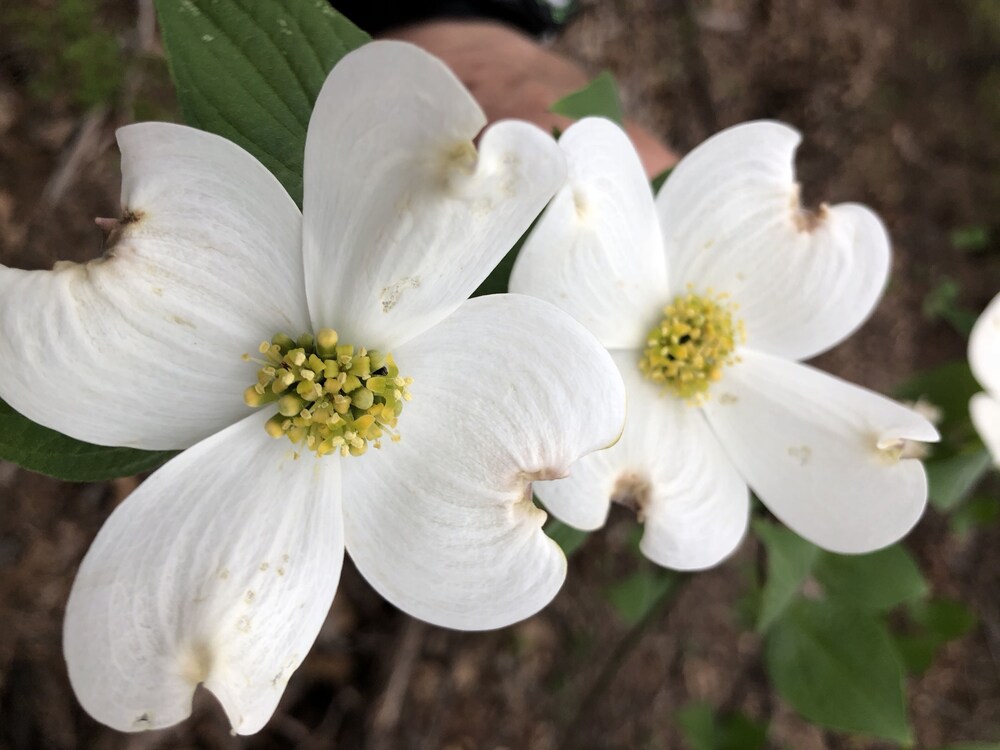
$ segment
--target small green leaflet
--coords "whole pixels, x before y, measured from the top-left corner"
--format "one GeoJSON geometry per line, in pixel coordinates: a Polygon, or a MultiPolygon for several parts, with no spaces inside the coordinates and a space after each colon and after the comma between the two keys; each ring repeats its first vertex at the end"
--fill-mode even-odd
{"type": "Polygon", "coordinates": [[[808,720],[829,728],[852,732],[860,732],[906,744],[913,740],[907,717],[902,666],[886,627],[876,615],[830,602],[799,599],[792,603],[772,628],[767,638],[765,660],[772,683],[780,695],[808,720]]]}
{"type": "Polygon", "coordinates": [[[604,71],[583,88],[564,97],[553,104],[549,109],[552,113],[575,119],[580,119],[590,116],[607,118],[621,125],[624,121],[624,115],[614,77],[609,71],[604,71]]]}
{"type": "Polygon", "coordinates": [[[676,720],[690,750],[760,750],[765,747],[767,736],[767,726],[754,722],[741,713],[735,713],[721,717],[716,715],[711,706],[704,703],[694,703],[686,706],[677,713],[676,720]]]}
{"type": "Polygon", "coordinates": [[[902,603],[921,599],[929,593],[929,587],[912,557],[901,545],[897,544],[878,551],[861,555],[842,555],[823,551],[816,562],[813,574],[822,587],[826,597],[840,605],[875,612],[885,612],[902,603]]]}
{"type": "Polygon", "coordinates": [[[11,461],[29,470],[70,481],[97,481],[144,472],[155,468],[176,454],[168,451],[146,451],[127,448],[112,448],[94,445],[76,440],[34,423],[0,400],[0,459],[11,461]]]}
{"type": "Polygon", "coordinates": [[[156,6],[170,67],[186,123],[220,135],[244,147],[269,169],[301,207],[304,145],[307,127],[315,99],[330,69],[348,52],[369,41],[369,37],[332,9],[326,0],[300,0],[291,3],[280,0],[157,0],[156,6]]]}
{"type": "Polygon", "coordinates": [[[820,549],[783,526],[760,520],[753,524],[753,530],[767,551],[767,578],[761,594],[761,602],[756,627],[759,632],[765,632],[781,615],[792,601],[804,581],[811,571],[820,553],[820,549]]]}

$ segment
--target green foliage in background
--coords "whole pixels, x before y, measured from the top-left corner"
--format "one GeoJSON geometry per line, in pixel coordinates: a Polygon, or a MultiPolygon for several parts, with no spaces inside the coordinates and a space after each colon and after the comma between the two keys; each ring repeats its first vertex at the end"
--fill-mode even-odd
{"type": "Polygon", "coordinates": [[[624,115],[616,83],[611,73],[605,70],[583,88],[560,99],[550,107],[550,112],[576,120],[586,117],[604,117],[621,125],[624,121],[624,115]]]}
{"type": "Polygon", "coordinates": [[[102,29],[98,3],[94,0],[60,0],[49,10],[31,6],[0,8],[0,25],[10,28],[33,66],[29,86],[32,93],[41,99],[49,99],[67,91],[72,102],[83,109],[108,104],[118,95],[124,79],[124,68],[121,46],[114,35],[102,29]]]}
{"type": "Polygon", "coordinates": [[[767,727],[751,720],[741,713],[736,713],[720,716],[715,713],[711,706],[703,703],[695,703],[686,706],[678,712],[675,718],[687,745],[690,750],[761,750],[766,747],[767,727]]]}
{"type": "Polygon", "coordinates": [[[222,136],[243,147],[261,161],[279,180],[301,207],[303,160],[306,132],[313,105],[328,72],[346,53],[369,41],[368,36],[331,8],[325,0],[306,0],[290,3],[279,0],[157,0],[156,4],[163,40],[186,123],[222,136]]]}
{"type": "Polygon", "coordinates": [[[30,470],[71,481],[96,481],[135,474],[155,468],[173,456],[174,452],[137,450],[128,448],[110,448],[82,442],[41,426],[25,418],[0,399],[0,459],[12,461],[30,470]]]}

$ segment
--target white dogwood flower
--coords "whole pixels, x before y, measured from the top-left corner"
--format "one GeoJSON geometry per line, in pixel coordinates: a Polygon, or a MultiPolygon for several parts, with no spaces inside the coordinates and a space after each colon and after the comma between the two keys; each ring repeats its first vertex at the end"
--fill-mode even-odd
{"type": "Polygon", "coordinates": [[[67,605],[64,642],[71,683],[88,713],[121,731],[165,727],[189,716],[194,688],[201,682],[219,699],[237,733],[261,729],[320,630],[337,586],[345,547],[366,579],[390,601],[413,616],[458,629],[496,628],[524,618],[548,603],[565,579],[565,557],[541,529],[545,514],[531,503],[530,481],[560,475],[581,455],[615,441],[624,423],[624,387],[611,359],[585,328],[548,303],[514,294],[467,299],[533,220],[564,179],[565,161],[550,136],[523,122],[496,123],[473,145],[486,120],[476,102],[442,63],[408,44],[376,41],[343,58],[318,96],[306,141],[303,212],[259,161],[226,139],[186,127],[151,122],[121,129],[123,214],[103,258],[86,264],[59,263],[51,272],[0,269],[0,396],[31,419],[82,440],[104,445],[186,450],[151,476],[111,514],[83,561],[67,605]]]}
{"type": "Polygon", "coordinates": [[[890,246],[883,225],[869,209],[855,204],[822,207],[814,215],[801,210],[792,164],[799,136],[792,128],[773,122],[748,123],[717,134],[681,161],[654,200],[636,154],[624,133],[606,120],[588,119],[573,125],[559,139],[569,163],[569,178],[532,231],[516,262],[509,288],[554,302],[591,329],[612,354],[627,384],[628,414],[624,437],[613,447],[580,460],[566,479],[536,484],[535,493],[556,516],[581,529],[595,529],[604,522],[611,500],[633,507],[645,525],[640,549],[654,562],[676,569],[701,569],[716,564],[734,550],[745,533],[748,519],[748,485],[780,519],[801,535],[832,551],[861,553],[899,540],[920,517],[928,497],[923,465],[900,456],[905,440],[934,441],[938,433],[926,419],[890,400],[799,363],[841,342],[869,316],[887,279],[890,246]]]}
{"type": "Polygon", "coordinates": [[[983,441],[993,458],[995,464],[1000,468],[1000,294],[998,294],[987,307],[977,321],[970,336],[968,356],[970,365],[974,375],[985,391],[974,395],[970,401],[969,407],[972,420],[983,441]]]}

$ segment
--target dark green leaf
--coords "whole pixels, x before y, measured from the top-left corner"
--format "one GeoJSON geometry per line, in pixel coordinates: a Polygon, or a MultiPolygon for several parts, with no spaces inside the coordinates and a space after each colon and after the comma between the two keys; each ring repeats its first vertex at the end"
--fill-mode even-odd
{"type": "Polygon", "coordinates": [[[890,637],[883,623],[872,615],[856,609],[841,607],[832,602],[798,599],[775,624],[767,637],[765,658],[768,671],[776,691],[808,720],[825,727],[852,732],[861,732],[902,743],[911,742],[911,732],[906,715],[902,666],[890,637]]]}
{"type": "Polygon", "coordinates": [[[97,481],[144,472],[159,466],[175,454],[167,451],[145,451],[126,448],[112,448],[81,442],[34,423],[0,400],[0,459],[11,461],[30,470],[69,481],[97,481]]]}
{"type": "Polygon", "coordinates": [[[228,138],[256,156],[279,180],[301,206],[303,156],[306,130],[313,104],[330,68],[345,54],[368,41],[368,36],[334,11],[326,0],[302,0],[290,3],[279,0],[156,0],[156,5],[165,47],[186,123],[228,138]]]}
{"type": "Polygon", "coordinates": [[[663,171],[651,180],[651,185],[654,195],[658,194],[663,185],[669,177],[674,168],[672,167],[663,171]]]}
{"type": "Polygon", "coordinates": [[[828,598],[837,600],[847,605],[876,612],[886,611],[899,604],[925,596],[929,588],[912,556],[901,546],[897,544],[879,551],[862,555],[841,555],[822,551],[817,561],[813,574],[822,586],[828,598]]]}
{"type": "Polygon", "coordinates": [[[932,600],[913,604],[907,608],[906,617],[902,624],[902,632],[894,635],[897,647],[909,672],[919,674],[926,670],[931,664],[938,650],[946,643],[962,636],[971,630],[977,622],[975,615],[961,602],[946,600],[932,600]]]}
{"type": "Polygon", "coordinates": [[[960,290],[958,283],[950,278],[944,278],[935,288],[928,293],[923,302],[923,314],[929,320],[942,320],[946,322],[958,333],[964,337],[969,335],[977,317],[973,312],[961,306],[958,302],[960,290]]]}
{"type": "Polygon", "coordinates": [[[591,116],[607,118],[620,124],[624,123],[624,116],[615,80],[610,72],[604,71],[583,88],[560,99],[549,108],[551,112],[573,119],[580,119],[591,116]]]}
{"type": "Polygon", "coordinates": [[[991,239],[989,227],[984,225],[971,225],[958,228],[952,231],[950,237],[951,243],[954,248],[962,252],[967,252],[971,253],[980,252],[988,248],[991,239]]]}
{"type": "Polygon", "coordinates": [[[710,705],[703,703],[695,703],[687,706],[677,712],[676,719],[689,750],[716,750],[716,731],[714,711],[710,705]]]}
{"type": "Polygon", "coordinates": [[[985,495],[972,498],[960,507],[953,511],[950,518],[952,530],[959,534],[964,534],[976,529],[991,526],[1000,518],[1000,499],[990,495],[985,495]]]}
{"type": "Polygon", "coordinates": [[[678,582],[679,576],[663,569],[650,566],[639,571],[609,587],[607,594],[610,601],[627,624],[633,625],[649,613],[678,582]]]}
{"type": "Polygon", "coordinates": [[[978,448],[935,460],[930,460],[925,463],[929,484],[930,501],[939,511],[949,511],[961,504],[975,487],[992,465],[991,456],[985,448],[978,448]]]}
{"type": "Polygon", "coordinates": [[[676,718],[689,750],[758,750],[764,747],[767,735],[767,727],[756,723],[739,712],[718,718],[711,707],[703,703],[693,703],[679,711],[676,718]]]}
{"type": "Polygon", "coordinates": [[[753,527],[756,534],[767,550],[767,577],[761,595],[761,603],[756,626],[759,632],[765,632],[782,613],[792,600],[797,591],[811,571],[820,551],[817,547],[785,527],[763,521],[756,521],[753,527]]]}
{"type": "MultiPolygon", "coordinates": [[[[973,376],[966,360],[953,362],[919,373],[903,384],[896,391],[898,398],[915,402],[923,399],[942,411],[942,420],[938,426],[943,435],[964,429],[972,435],[968,414],[968,404],[971,397],[982,389],[973,376]]],[[[934,446],[935,454],[939,452],[939,446],[934,446]]]]}

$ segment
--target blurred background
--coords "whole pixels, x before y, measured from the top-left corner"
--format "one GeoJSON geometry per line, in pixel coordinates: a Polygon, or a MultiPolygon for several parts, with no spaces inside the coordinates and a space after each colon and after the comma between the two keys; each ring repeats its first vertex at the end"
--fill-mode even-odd
{"type": "MultiPolygon", "coordinates": [[[[458,634],[418,623],[387,605],[348,564],[331,614],[311,654],[291,682],[275,717],[258,736],[236,739],[212,697],[199,692],[192,719],[172,730],[142,735],[120,735],[97,724],[79,708],[69,686],[61,653],[61,617],[75,569],[104,519],[137,483],[136,479],[82,486],[48,479],[0,461],[0,749],[309,748],[517,749],[632,748],[863,750],[899,746],[819,727],[805,720],[770,687],[762,637],[752,628],[764,565],[760,542],[750,537],[736,556],[715,570],[697,575],[667,598],[635,549],[638,528],[632,516],[616,508],[606,529],[584,540],[571,558],[568,583],[552,605],[536,617],[499,632],[458,634]],[[697,725],[706,721],[734,728],[707,740],[697,725]]],[[[804,132],[798,163],[806,203],[860,201],[876,209],[890,229],[895,249],[893,276],[882,306],[858,334],[818,361],[819,367],[888,394],[913,376],[966,355],[963,333],[1000,286],[1000,0],[584,0],[580,13],[552,44],[594,74],[608,68],[618,80],[627,113],[683,153],[723,126],[754,118],[780,118],[804,132]]],[[[102,237],[93,217],[118,215],[119,169],[114,129],[135,120],[180,120],[150,2],[131,0],[2,0],[0,7],[0,263],[21,268],[48,268],[58,258],[82,260],[99,255],[102,237]]],[[[933,507],[906,543],[930,586],[929,598],[961,603],[962,623],[943,634],[924,663],[908,663],[907,704],[918,748],[961,747],[962,740],[1000,742],[1000,490],[995,473],[949,507],[933,507]]],[[[888,613],[889,628],[905,628],[905,614],[888,613]]]]}

